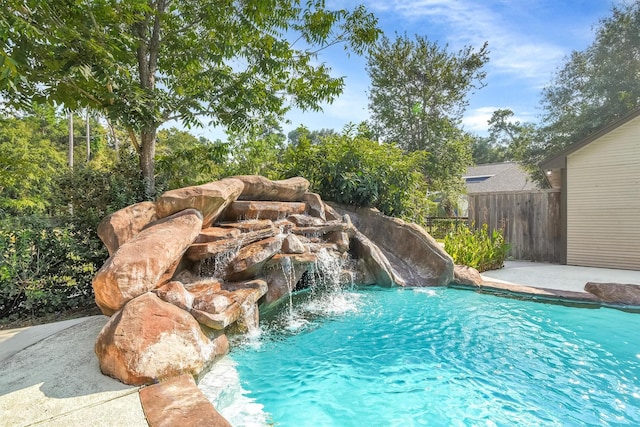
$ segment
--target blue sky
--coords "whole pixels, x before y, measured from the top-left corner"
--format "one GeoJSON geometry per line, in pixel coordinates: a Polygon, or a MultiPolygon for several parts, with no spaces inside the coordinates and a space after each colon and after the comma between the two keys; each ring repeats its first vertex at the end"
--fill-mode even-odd
{"type": "MultiPolygon", "coordinates": [[[[562,66],[572,51],[585,49],[594,40],[594,28],[600,19],[610,15],[611,6],[624,0],[406,0],[363,0],[368,9],[377,15],[382,31],[392,40],[396,33],[411,35],[420,34],[456,52],[465,46],[480,47],[487,40],[491,57],[485,68],[487,73],[486,86],[469,97],[469,105],[463,121],[465,130],[484,136],[487,130],[487,121],[495,109],[508,108],[514,111],[517,120],[536,122],[541,112],[539,106],[541,90],[551,79],[555,70],[562,66]]],[[[287,132],[302,124],[312,130],[324,128],[341,129],[349,122],[358,123],[369,118],[367,92],[370,84],[366,69],[366,58],[353,55],[347,57],[339,46],[322,53],[320,60],[332,68],[334,75],[345,77],[346,84],[344,93],[331,104],[323,106],[323,113],[291,111],[287,118],[292,122],[283,126],[287,132]]],[[[328,0],[327,5],[333,8],[350,8],[364,2],[328,0]]],[[[192,129],[192,133],[212,137],[212,130],[192,129]]]]}

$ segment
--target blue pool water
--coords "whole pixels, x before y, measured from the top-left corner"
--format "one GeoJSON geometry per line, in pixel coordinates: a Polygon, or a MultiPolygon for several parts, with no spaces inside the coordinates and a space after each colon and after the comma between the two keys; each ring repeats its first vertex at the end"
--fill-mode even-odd
{"type": "Polygon", "coordinates": [[[217,392],[205,391],[234,426],[270,425],[287,426],[561,426],[640,425],[640,315],[609,309],[588,309],[536,303],[452,289],[397,289],[364,288],[342,293],[338,299],[300,307],[294,317],[284,311],[280,321],[275,321],[257,337],[234,349],[228,359],[204,379],[201,385],[205,390],[216,377],[219,382],[217,392]],[[232,376],[238,383],[234,390],[227,384],[232,376]]]}

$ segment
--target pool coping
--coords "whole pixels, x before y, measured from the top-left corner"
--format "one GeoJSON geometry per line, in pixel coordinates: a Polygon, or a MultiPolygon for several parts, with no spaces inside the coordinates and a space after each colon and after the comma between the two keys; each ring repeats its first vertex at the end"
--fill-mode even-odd
{"type": "Polygon", "coordinates": [[[611,308],[629,312],[640,313],[640,306],[607,301],[591,293],[585,291],[581,292],[536,287],[501,281],[489,280],[484,279],[481,284],[467,284],[452,282],[446,287],[457,289],[468,290],[482,293],[486,293],[502,297],[530,300],[530,301],[551,304],[557,304],[575,307],[596,309],[599,308],[611,308]]]}

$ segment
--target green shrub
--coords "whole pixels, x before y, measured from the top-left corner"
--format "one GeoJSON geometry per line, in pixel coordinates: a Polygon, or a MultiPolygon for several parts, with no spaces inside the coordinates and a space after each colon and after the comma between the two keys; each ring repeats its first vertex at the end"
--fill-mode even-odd
{"type": "Polygon", "coordinates": [[[448,233],[445,238],[445,249],[452,257],[455,263],[469,266],[475,268],[481,272],[489,270],[502,268],[510,247],[504,240],[502,232],[497,229],[489,233],[487,224],[485,224],[479,229],[471,229],[466,226],[460,226],[448,233]]]}
{"type": "Polygon", "coordinates": [[[0,319],[11,320],[27,317],[40,316],[86,306],[93,302],[93,294],[91,280],[107,255],[101,244],[86,233],[77,231],[72,225],[58,226],[42,219],[27,218],[19,221],[12,219],[6,219],[0,222],[0,319]]]}
{"type": "Polygon", "coordinates": [[[341,134],[330,134],[315,143],[302,135],[297,145],[288,147],[283,156],[283,177],[303,176],[310,181],[312,190],[319,193],[323,199],[339,203],[365,207],[375,207],[385,214],[415,220],[427,213],[426,187],[427,179],[423,173],[427,156],[425,152],[420,151],[406,153],[395,144],[379,143],[368,138],[360,133],[354,134],[353,129],[347,129],[341,134]]]}

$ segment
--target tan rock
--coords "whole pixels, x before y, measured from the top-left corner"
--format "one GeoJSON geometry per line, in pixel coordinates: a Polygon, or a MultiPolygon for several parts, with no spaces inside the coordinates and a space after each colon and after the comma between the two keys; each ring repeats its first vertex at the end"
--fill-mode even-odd
{"type": "Polygon", "coordinates": [[[198,427],[202,426],[217,427],[232,427],[229,423],[222,417],[195,383],[193,376],[184,374],[159,383],[140,389],[139,396],[149,427],[198,427]]]}
{"type": "Polygon", "coordinates": [[[341,231],[345,231],[348,229],[348,225],[346,223],[339,221],[331,221],[319,226],[297,227],[293,227],[291,230],[292,233],[301,235],[310,236],[322,236],[332,232],[341,231]]]}
{"type": "Polygon", "coordinates": [[[333,207],[324,202],[323,202],[326,220],[331,221],[335,221],[340,220],[342,219],[342,215],[336,211],[333,207]]]}
{"type": "Polygon", "coordinates": [[[231,281],[243,280],[253,278],[257,276],[266,262],[277,253],[280,251],[283,239],[282,237],[273,237],[248,245],[241,249],[232,261],[228,265],[225,278],[231,281]]]}
{"type": "Polygon", "coordinates": [[[97,231],[98,235],[105,245],[110,256],[123,244],[128,241],[142,230],[147,225],[157,220],[155,203],[148,201],[135,204],[122,209],[107,216],[99,223],[97,231]]]}
{"type": "Polygon", "coordinates": [[[303,199],[307,206],[307,211],[311,216],[326,220],[325,211],[325,206],[321,198],[318,194],[309,192],[304,194],[303,199]]]}
{"type": "Polygon", "coordinates": [[[272,220],[266,219],[251,219],[247,220],[238,222],[226,222],[218,224],[220,227],[236,229],[242,233],[246,233],[260,230],[271,229],[275,226],[272,220]]]}
{"type": "Polygon", "coordinates": [[[399,219],[388,217],[372,209],[358,208],[331,204],[338,213],[349,215],[355,227],[377,245],[384,253],[396,272],[409,286],[447,286],[453,279],[453,260],[435,240],[421,227],[415,224],[407,223],[399,219]]]}
{"type": "Polygon", "coordinates": [[[234,325],[234,332],[253,330],[258,327],[258,314],[256,302],[267,292],[266,281],[255,280],[250,282],[238,283],[229,286],[225,285],[222,290],[210,293],[194,294],[194,306],[191,313],[201,324],[216,330],[223,330],[234,325]]]}
{"type": "Polygon", "coordinates": [[[477,269],[468,266],[455,264],[454,269],[454,279],[453,281],[459,284],[475,286],[481,286],[483,282],[481,275],[477,269]]]}
{"type": "Polygon", "coordinates": [[[256,304],[259,299],[268,291],[266,282],[259,280],[247,282],[224,284],[218,280],[202,279],[186,285],[176,281],[170,282],[154,291],[161,299],[189,312],[201,324],[215,330],[223,330],[237,322],[241,322],[235,330],[246,331],[257,327],[258,314],[256,304]]]}
{"type": "Polygon", "coordinates": [[[224,288],[229,291],[231,296],[240,306],[240,316],[232,326],[231,332],[235,333],[245,333],[257,330],[259,327],[259,317],[258,300],[266,294],[268,290],[267,282],[260,279],[250,281],[231,283],[225,283],[224,288]]]}
{"type": "Polygon", "coordinates": [[[281,232],[279,233],[285,234],[289,232],[294,226],[294,224],[286,219],[282,220],[279,220],[274,222],[274,226],[281,232]]]}
{"type": "Polygon", "coordinates": [[[197,261],[213,257],[222,253],[240,249],[242,247],[257,241],[266,239],[274,236],[279,232],[269,220],[270,228],[258,229],[241,234],[235,238],[221,240],[212,242],[202,243],[195,243],[190,246],[185,255],[189,260],[197,261]]]}
{"type": "Polygon", "coordinates": [[[297,202],[254,201],[237,201],[230,204],[223,214],[222,219],[228,221],[267,219],[275,221],[283,219],[293,214],[303,214],[306,208],[306,203],[297,202]]]}
{"type": "Polygon", "coordinates": [[[310,269],[317,259],[316,255],[308,253],[300,255],[288,255],[278,254],[269,261],[266,271],[266,279],[268,286],[268,290],[265,296],[264,303],[268,304],[272,303],[296,290],[296,286],[306,271],[310,269]]]}
{"type": "Polygon", "coordinates": [[[292,234],[286,237],[283,242],[282,247],[282,252],[286,254],[301,254],[305,253],[305,248],[299,238],[292,234]]]}
{"type": "Polygon", "coordinates": [[[221,240],[225,240],[237,238],[241,235],[242,231],[238,229],[233,228],[213,227],[209,227],[201,231],[195,242],[196,243],[202,243],[215,242],[221,240]]]}
{"type": "Polygon", "coordinates": [[[146,293],[131,301],[108,321],[98,336],[95,348],[102,372],[121,381],[126,384],[137,385],[149,384],[185,373],[197,375],[201,372],[218,356],[228,352],[228,342],[225,335],[220,335],[213,341],[206,337],[196,320],[187,312],[171,304],[164,302],[153,293],[146,293]]]}
{"type": "Polygon", "coordinates": [[[233,177],[240,180],[244,183],[244,189],[240,197],[241,200],[259,200],[282,201],[301,201],[305,193],[309,187],[309,181],[301,177],[296,177],[284,180],[277,181],[273,181],[261,176],[255,175],[245,175],[233,177]]]}
{"type": "Polygon", "coordinates": [[[171,215],[176,212],[191,208],[199,210],[203,216],[203,228],[208,228],[218,217],[227,206],[238,198],[244,187],[242,181],[236,179],[228,178],[222,180],[213,182],[206,184],[167,191],[160,196],[156,202],[157,216],[161,218],[171,215]]]}
{"type": "Polygon", "coordinates": [[[344,231],[335,231],[327,234],[326,238],[327,242],[335,244],[336,248],[339,252],[343,253],[348,251],[350,247],[350,241],[348,233],[344,231]]]}
{"type": "Polygon", "coordinates": [[[362,283],[365,284],[376,284],[382,286],[392,286],[396,284],[403,286],[406,284],[401,276],[397,275],[388,259],[382,251],[369,239],[363,234],[356,230],[351,242],[351,247],[353,252],[353,256],[363,261],[370,274],[365,274],[365,277],[374,277],[375,283],[362,283]]]}
{"type": "Polygon", "coordinates": [[[320,226],[324,225],[326,221],[319,218],[304,214],[296,214],[288,216],[287,220],[294,224],[295,226],[299,227],[303,227],[320,226]]]}
{"type": "Polygon", "coordinates": [[[187,291],[182,283],[178,281],[171,281],[153,291],[161,300],[171,304],[183,310],[190,312],[193,305],[193,295],[187,291]]]}
{"type": "Polygon", "coordinates": [[[640,285],[634,284],[604,283],[588,282],[585,286],[584,290],[596,296],[602,300],[614,304],[640,306],[640,285]]]}
{"type": "Polygon", "coordinates": [[[96,275],[93,281],[93,287],[97,304],[105,315],[110,315],[117,311],[128,301],[163,284],[170,278],[186,250],[199,234],[202,222],[202,216],[197,210],[189,209],[153,223],[120,247],[105,263],[96,275]]]}

